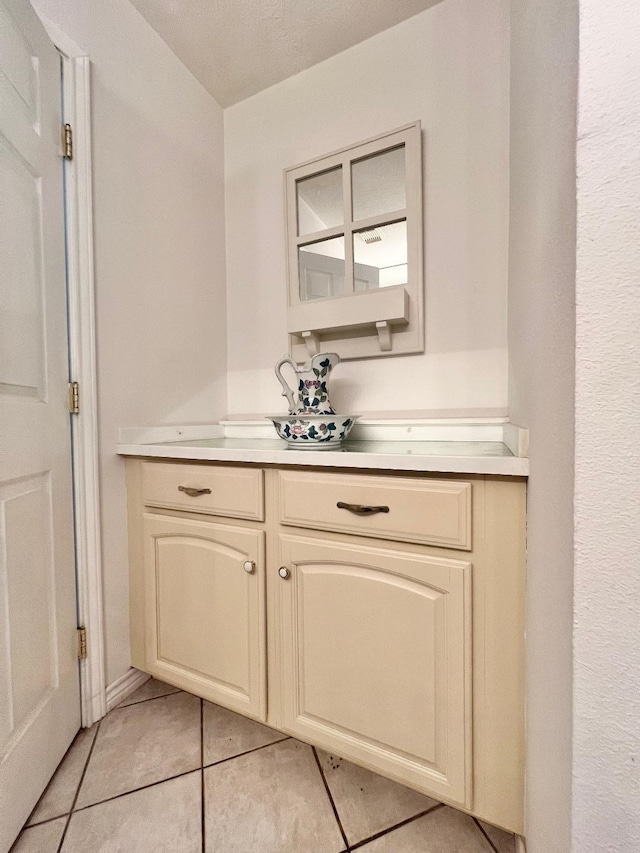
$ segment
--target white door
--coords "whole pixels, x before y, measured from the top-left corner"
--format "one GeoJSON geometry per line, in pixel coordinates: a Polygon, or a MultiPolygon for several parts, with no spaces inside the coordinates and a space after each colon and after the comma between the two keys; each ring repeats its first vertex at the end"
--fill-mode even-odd
{"type": "Polygon", "coordinates": [[[66,396],[68,379],[62,173],[60,150],[60,60],[28,0],[0,0],[0,853],[7,851],[80,726],[79,680],[76,647],[76,613],[69,414],[66,396]]]}

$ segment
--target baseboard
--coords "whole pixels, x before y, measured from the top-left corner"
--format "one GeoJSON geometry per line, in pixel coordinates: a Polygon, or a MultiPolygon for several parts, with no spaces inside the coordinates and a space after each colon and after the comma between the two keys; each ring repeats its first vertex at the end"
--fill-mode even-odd
{"type": "Polygon", "coordinates": [[[151,677],[147,674],[132,667],[107,687],[106,693],[107,705],[107,713],[136,690],[151,677]]]}
{"type": "Polygon", "coordinates": [[[526,845],[524,837],[517,835],[515,837],[515,853],[526,853],[526,845]]]}

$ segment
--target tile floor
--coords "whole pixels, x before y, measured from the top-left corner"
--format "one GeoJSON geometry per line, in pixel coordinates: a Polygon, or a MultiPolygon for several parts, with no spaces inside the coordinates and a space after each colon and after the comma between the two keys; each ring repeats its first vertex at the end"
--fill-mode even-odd
{"type": "Polygon", "coordinates": [[[79,733],[10,853],[274,853],[474,853],[515,853],[513,836],[352,764],[215,705],[151,679],[91,729],[79,733]]]}

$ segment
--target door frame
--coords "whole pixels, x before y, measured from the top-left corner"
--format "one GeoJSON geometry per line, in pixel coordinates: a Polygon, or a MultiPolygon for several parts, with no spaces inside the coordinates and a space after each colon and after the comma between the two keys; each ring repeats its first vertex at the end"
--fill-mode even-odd
{"type": "Polygon", "coordinates": [[[87,657],[79,660],[82,727],[89,727],[107,714],[102,558],[101,549],[99,474],[99,457],[95,323],[90,82],[90,63],[88,55],[50,21],[39,15],[48,34],[62,57],[63,123],[71,124],[73,136],[73,158],[64,160],[67,272],[70,379],[80,384],[80,412],[71,417],[72,452],[74,498],[78,625],[87,629],[87,657]]]}

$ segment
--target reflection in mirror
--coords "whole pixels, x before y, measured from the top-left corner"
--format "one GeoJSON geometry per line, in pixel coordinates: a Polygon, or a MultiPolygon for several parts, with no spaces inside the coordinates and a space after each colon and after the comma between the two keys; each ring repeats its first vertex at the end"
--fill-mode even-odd
{"type": "Polygon", "coordinates": [[[399,222],[353,233],[354,279],[354,287],[357,292],[407,283],[407,239],[406,220],[399,222]]]}
{"type": "Polygon", "coordinates": [[[360,220],[404,209],[406,205],[405,164],[405,145],[357,161],[352,164],[352,192],[353,220],[360,220]]]}
{"type": "Polygon", "coordinates": [[[297,197],[298,235],[302,236],[341,225],[344,220],[343,210],[342,166],[296,181],[297,197]]]}
{"type": "Polygon", "coordinates": [[[301,246],[298,250],[299,267],[300,301],[344,295],[345,290],[345,245],[344,236],[301,246]]]}

